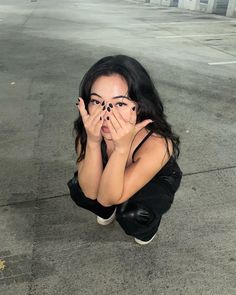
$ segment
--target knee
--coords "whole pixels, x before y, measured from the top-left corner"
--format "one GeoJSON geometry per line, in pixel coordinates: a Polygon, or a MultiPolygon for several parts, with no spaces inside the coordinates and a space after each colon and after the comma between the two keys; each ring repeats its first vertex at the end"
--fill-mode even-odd
{"type": "Polygon", "coordinates": [[[69,189],[70,195],[73,201],[79,206],[84,203],[94,201],[91,199],[86,197],[81,188],[78,182],[76,177],[74,176],[73,178],[68,181],[67,185],[69,189]]]}
{"type": "Polygon", "coordinates": [[[127,203],[117,208],[116,214],[116,218],[118,222],[124,225],[124,224],[131,225],[131,224],[136,225],[147,225],[151,223],[154,219],[155,215],[151,210],[146,208],[141,205],[138,205],[134,203],[127,203]]]}

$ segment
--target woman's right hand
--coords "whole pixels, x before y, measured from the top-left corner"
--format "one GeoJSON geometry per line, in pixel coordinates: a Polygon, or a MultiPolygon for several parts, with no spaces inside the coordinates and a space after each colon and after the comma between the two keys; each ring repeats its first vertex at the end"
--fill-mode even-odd
{"type": "Polygon", "coordinates": [[[103,136],[102,138],[101,132],[101,128],[103,124],[103,120],[105,112],[106,112],[106,107],[103,111],[103,106],[99,105],[95,108],[91,114],[88,113],[85,107],[84,100],[80,97],[79,97],[77,105],[78,108],[87,134],[87,141],[93,142],[96,143],[101,143],[103,136]]]}

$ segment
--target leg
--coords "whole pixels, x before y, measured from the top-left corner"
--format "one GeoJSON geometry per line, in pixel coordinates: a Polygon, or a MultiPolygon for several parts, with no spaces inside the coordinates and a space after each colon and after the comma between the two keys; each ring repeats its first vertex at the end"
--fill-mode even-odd
{"type": "Polygon", "coordinates": [[[167,212],[170,208],[174,198],[174,193],[168,186],[168,182],[161,180],[149,183],[148,186],[144,187],[138,194],[133,196],[129,200],[122,204],[118,205],[116,213],[116,218],[118,222],[124,230],[126,234],[131,235],[143,241],[148,241],[158,230],[161,220],[163,214],[167,212]]]}
{"type": "Polygon", "coordinates": [[[140,204],[133,202],[127,202],[117,207],[116,215],[116,219],[120,225],[127,234],[135,237],[144,241],[149,240],[157,231],[163,214],[158,214],[140,204]]]}
{"type": "Polygon", "coordinates": [[[78,206],[88,210],[101,217],[105,219],[109,218],[112,214],[114,211],[116,207],[115,205],[109,207],[105,207],[100,204],[97,200],[93,200],[86,197],[80,187],[78,182],[76,178],[76,171],[73,178],[67,183],[70,193],[70,195],[72,199],[78,206]]]}

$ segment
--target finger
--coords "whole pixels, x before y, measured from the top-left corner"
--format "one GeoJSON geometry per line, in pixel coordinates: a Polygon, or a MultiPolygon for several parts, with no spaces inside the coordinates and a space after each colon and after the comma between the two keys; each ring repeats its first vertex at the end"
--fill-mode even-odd
{"type": "Polygon", "coordinates": [[[110,120],[110,115],[107,115],[106,117],[107,121],[105,122],[107,122],[107,126],[108,126],[110,132],[113,139],[116,138],[116,131],[113,126],[110,120]]]}
{"type": "Polygon", "coordinates": [[[103,113],[103,107],[100,106],[102,105],[97,105],[99,106],[95,106],[97,107],[92,111],[90,115],[91,121],[93,123],[97,117],[99,113],[100,114],[102,111],[103,113]]]}
{"type": "Polygon", "coordinates": [[[99,118],[95,124],[95,130],[96,132],[100,131],[103,124],[104,118],[104,116],[99,116],[99,118]]]}
{"type": "Polygon", "coordinates": [[[95,131],[97,132],[99,128],[100,130],[104,120],[104,115],[106,111],[106,109],[101,108],[101,107],[100,105],[100,110],[98,111],[96,115],[91,116],[91,118],[94,120],[90,121],[90,123],[93,127],[94,126],[95,131]]]}
{"type": "Polygon", "coordinates": [[[97,113],[97,114],[93,116],[93,121],[92,119],[91,124],[96,124],[96,122],[100,120],[100,117],[103,119],[106,112],[106,109],[103,110],[102,107],[97,113]]]}
{"type": "Polygon", "coordinates": [[[108,115],[110,119],[110,121],[112,125],[115,130],[116,133],[118,133],[118,131],[121,127],[123,129],[125,126],[123,128],[117,119],[115,117],[112,110],[111,112],[108,112],[106,113],[110,115],[108,115]]]}
{"type": "Polygon", "coordinates": [[[82,97],[79,97],[79,104],[77,105],[79,109],[81,117],[82,117],[83,122],[85,122],[89,117],[89,115],[85,107],[84,101],[83,101],[82,97]]]}
{"type": "Polygon", "coordinates": [[[112,104],[109,104],[110,110],[111,110],[113,114],[115,119],[116,119],[119,124],[119,127],[117,128],[125,128],[126,122],[123,118],[119,112],[115,107],[111,107],[112,104]]]}
{"type": "Polygon", "coordinates": [[[154,122],[154,121],[150,119],[146,119],[148,120],[145,120],[135,125],[137,126],[135,126],[136,132],[138,132],[139,131],[146,126],[152,122],[154,122]]]}
{"type": "Polygon", "coordinates": [[[136,106],[133,106],[131,109],[130,114],[130,118],[129,122],[134,125],[135,125],[137,119],[137,115],[135,109],[136,111],[136,106]]]}

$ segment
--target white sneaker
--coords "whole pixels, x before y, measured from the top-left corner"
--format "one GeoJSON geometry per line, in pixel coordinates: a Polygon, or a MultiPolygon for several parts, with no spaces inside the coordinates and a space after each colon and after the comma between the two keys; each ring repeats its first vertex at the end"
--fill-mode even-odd
{"type": "Polygon", "coordinates": [[[139,239],[135,238],[134,237],[135,242],[136,242],[141,245],[145,245],[149,243],[153,240],[156,235],[155,233],[154,235],[151,239],[147,241],[143,241],[139,239]]]}
{"type": "Polygon", "coordinates": [[[115,218],[116,213],[116,209],[115,209],[112,215],[107,219],[102,218],[98,216],[97,217],[97,222],[101,225],[107,225],[111,223],[115,218]]]}

